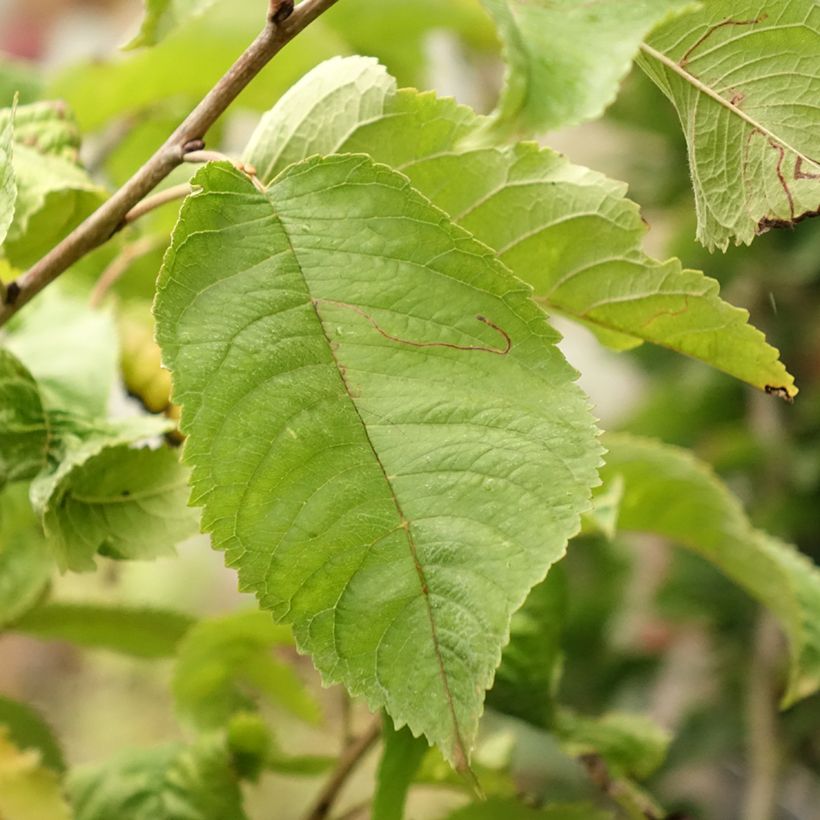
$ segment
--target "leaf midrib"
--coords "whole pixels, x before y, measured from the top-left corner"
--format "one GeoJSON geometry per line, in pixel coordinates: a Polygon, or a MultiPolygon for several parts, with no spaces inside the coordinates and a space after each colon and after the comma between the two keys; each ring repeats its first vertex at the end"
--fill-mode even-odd
{"type": "Polygon", "coordinates": [[[654,59],[686,81],[699,91],[729,111],[797,157],[813,165],[817,166],[818,162],[797,149],[784,139],[744,111],[733,104],[708,85],[693,75],[669,57],[646,43],[642,43],[640,47],[645,54],[654,59]]]}
{"type": "Polygon", "coordinates": [[[270,197],[270,187],[264,195],[265,201],[270,205],[274,219],[281,229],[305,286],[311,306],[333,362],[341,384],[359,421],[366,440],[383,477],[400,520],[399,528],[404,530],[409,550],[418,578],[431,630],[431,637],[448,708],[452,722],[455,741],[456,769],[469,771],[468,751],[462,738],[458,719],[455,712],[454,700],[449,683],[449,677],[445,667],[437,632],[437,627],[430,600],[429,588],[423,567],[418,559],[418,552],[412,532],[410,522],[404,513],[401,504],[383,463],[370,436],[369,431],[345,377],[343,369],[332,346],[332,340],[328,337],[325,326],[291,238],[270,197]]]}

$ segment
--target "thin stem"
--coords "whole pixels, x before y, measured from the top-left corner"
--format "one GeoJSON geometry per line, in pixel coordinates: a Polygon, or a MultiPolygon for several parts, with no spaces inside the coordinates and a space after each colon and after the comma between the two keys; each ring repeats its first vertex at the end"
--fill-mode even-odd
{"type": "Polygon", "coordinates": [[[184,162],[195,163],[204,163],[216,161],[225,161],[233,163],[230,157],[220,152],[211,150],[198,150],[187,153],[184,158],[184,162]]]}
{"type": "Polygon", "coordinates": [[[352,773],[367,753],[380,737],[382,725],[380,718],[376,717],[366,731],[345,748],[339,760],[336,768],[320,793],[313,807],[306,816],[306,820],[326,820],[342,788],[352,773]]]}
{"type": "Polygon", "coordinates": [[[292,4],[286,0],[272,0],[267,25],[235,63],[148,161],[109,199],[36,264],[7,287],[0,310],[0,325],[4,324],[18,310],[77,261],[107,240],[125,225],[125,216],[183,161],[187,153],[204,149],[204,137],[208,130],[241,92],[282,48],[309,24],[338,0],[304,0],[291,14],[292,4]]]}
{"type": "Polygon", "coordinates": [[[170,202],[184,198],[192,192],[193,188],[189,183],[182,183],[163,190],[155,194],[148,196],[128,211],[123,220],[124,224],[131,224],[146,214],[170,202]]]}
{"type": "Polygon", "coordinates": [[[111,288],[123,275],[134,260],[149,253],[159,247],[161,239],[153,236],[146,236],[126,246],[108,266],[98,280],[89,299],[89,303],[92,308],[98,308],[111,288]]]}
{"type": "Polygon", "coordinates": [[[615,803],[622,808],[627,815],[634,820],[664,820],[666,813],[647,796],[624,780],[612,776],[606,763],[599,754],[586,754],[580,756],[578,760],[584,768],[591,782],[615,803]]]}

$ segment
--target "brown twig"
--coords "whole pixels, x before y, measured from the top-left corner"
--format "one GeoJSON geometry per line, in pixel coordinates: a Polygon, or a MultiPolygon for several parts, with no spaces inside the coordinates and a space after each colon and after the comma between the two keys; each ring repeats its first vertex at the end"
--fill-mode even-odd
{"type": "Polygon", "coordinates": [[[332,775],[321,791],[315,803],[306,816],[306,820],[326,820],[342,788],[353,771],[376,742],[380,736],[382,726],[381,719],[376,717],[366,731],[345,748],[332,775]]]}
{"type": "Polygon", "coordinates": [[[577,758],[584,768],[591,782],[604,794],[623,809],[629,817],[638,820],[665,820],[666,814],[649,798],[623,780],[612,776],[606,763],[599,754],[585,754],[577,758]]]}
{"type": "Polygon", "coordinates": [[[106,241],[125,225],[125,216],[183,161],[186,154],[204,149],[204,137],[208,130],[240,93],[284,46],[338,0],[306,0],[294,9],[291,0],[271,0],[267,25],[246,50],[168,139],[136,173],[99,208],[29,270],[8,286],[0,310],[1,326],[18,310],[83,256],[106,241]]]}

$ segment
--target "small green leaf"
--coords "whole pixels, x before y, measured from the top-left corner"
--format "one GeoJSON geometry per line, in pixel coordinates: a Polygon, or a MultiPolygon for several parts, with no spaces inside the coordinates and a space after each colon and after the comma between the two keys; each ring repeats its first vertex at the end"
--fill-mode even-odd
{"type": "Polygon", "coordinates": [[[48,289],[10,323],[8,336],[3,340],[6,347],[21,360],[36,381],[46,409],[58,410],[62,415],[67,411],[91,418],[104,417],[118,373],[118,348],[116,328],[110,313],[91,309],[80,299],[68,295],[56,286],[48,289]]]}
{"type": "Polygon", "coordinates": [[[613,0],[602,3],[580,3],[575,0],[481,0],[495,21],[502,39],[508,67],[505,88],[493,122],[494,131],[529,133],[575,124],[598,117],[614,101],[620,83],[628,73],[644,37],[662,20],[691,6],[691,0],[613,0]]]}
{"type": "Polygon", "coordinates": [[[700,9],[661,26],[642,48],[640,65],[676,107],[686,137],[698,219],[698,239],[709,248],[725,249],[730,242],[749,244],[756,235],[775,227],[790,227],[802,219],[820,214],[820,5],[814,0],[711,0],[700,9]]]}
{"type": "Polygon", "coordinates": [[[7,118],[0,119],[0,247],[4,242],[9,229],[13,222],[17,192],[16,180],[13,163],[13,146],[15,109],[13,106],[7,118]]]}
{"type": "MultiPolygon", "coordinates": [[[[106,192],[93,182],[78,161],[79,133],[72,117],[62,102],[47,102],[18,107],[14,116],[13,166],[17,192],[13,218],[5,238],[4,253],[13,264],[22,267],[32,263],[45,253],[104,200],[106,192]]],[[[11,109],[1,109],[0,114],[0,129],[4,129],[12,116],[11,109]]]]}
{"type": "Polygon", "coordinates": [[[605,441],[609,451],[603,473],[605,484],[620,475],[624,482],[624,493],[620,508],[619,525],[621,529],[656,533],[693,550],[711,562],[777,616],[789,640],[791,655],[791,672],[788,690],[783,698],[786,706],[820,689],[820,570],[794,548],[752,527],[739,502],[704,462],[698,461],[690,452],[649,439],[619,434],[606,436],[605,441]]]}
{"type": "Polygon", "coordinates": [[[9,740],[5,727],[0,727],[0,816],[6,820],[71,820],[72,814],[61,792],[60,782],[56,773],[42,764],[39,749],[22,750],[9,740]]]}
{"type": "Polygon", "coordinates": [[[388,718],[384,718],[382,731],[383,749],[376,780],[376,788],[373,800],[372,813],[372,820],[402,820],[407,793],[425,755],[429,749],[429,745],[424,738],[415,738],[406,726],[396,732],[388,718]]]}
{"type": "Polygon", "coordinates": [[[171,31],[191,18],[201,14],[214,4],[217,0],[144,0],[145,11],[139,32],[124,48],[129,49],[155,45],[171,31]]]}
{"type": "Polygon", "coordinates": [[[44,594],[54,570],[54,561],[47,546],[40,526],[28,500],[26,485],[19,483],[6,487],[0,494],[0,626],[4,626],[35,606],[44,594]]]}
{"type": "Polygon", "coordinates": [[[174,656],[180,641],[194,623],[191,617],[174,611],[81,603],[51,602],[31,610],[11,624],[9,629],[43,639],[68,641],[82,647],[107,649],[118,653],[141,658],[158,658],[174,656]]]}
{"type": "Polygon", "coordinates": [[[39,713],[26,704],[0,696],[0,727],[5,727],[9,741],[22,751],[37,750],[43,766],[59,773],[66,769],[62,750],[51,728],[39,713]]]}
{"type": "Polygon", "coordinates": [[[187,461],[193,465],[193,502],[205,505],[203,524],[265,608],[293,625],[298,646],[312,655],[326,682],[342,681],[374,709],[384,706],[396,722],[440,745],[450,760],[465,766],[512,613],[562,554],[597,479],[598,447],[585,400],[542,312],[528,299],[529,291],[471,237],[408,185],[406,178],[361,156],[318,158],[293,166],[262,193],[242,173],[226,163],[208,165],[193,179],[200,192],[187,199],[160,277],[157,300],[158,338],[183,411],[187,461]]]}
{"type": "Polygon", "coordinates": [[[81,766],[72,771],[68,779],[68,791],[78,820],[183,820],[246,820],[239,783],[231,755],[224,740],[217,737],[203,737],[193,746],[175,744],[151,749],[127,752],[101,764],[81,766]]]}
{"type": "Polygon", "coordinates": [[[32,498],[42,516],[45,531],[61,565],[74,570],[94,569],[94,556],[99,552],[113,558],[142,560],[172,554],[176,545],[198,532],[197,513],[186,505],[188,472],[179,462],[176,451],[166,447],[157,449],[143,448],[133,449],[125,445],[107,446],[99,452],[79,461],[68,459],[62,463],[60,473],[39,477],[32,487],[32,498]],[[72,464],[70,469],[62,469],[65,464],[72,464]]]}
{"type": "Polygon", "coordinates": [[[781,387],[793,396],[797,391],[778,354],[758,330],[747,324],[748,313],[720,300],[718,283],[697,271],[683,269],[679,260],[657,261],[641,250],[646,229],[637,206],[625,197],[625,185],[570,163],[560,155],[529,142],[503,149],[459,150],[483,121],[465,107],[408,89],[387,94],[384,70],[370,59],[331,60],[314,70],[283,101],[263,117],[244,158],[256,167],[263,182],[269,182],[302,152],[366,152],[406,174],[414,185],[478,239],[495,250],[512,272],[534,287],[537,300],[593,329],[610,342],[615,335],[621,348],[647,341],[703,361],[759,388],[781,387]],[[353,124],[360,90],[372,85],[367,116],[353,124]],[[379,100],[384,100],[381,116],[372,113],[379,100]]]}
{"type": "Polygon", "coordinates": [[[613,712],[598,718],[591,718],[575,714],[566,708],[557,712],[556,732],[568,754],[576,757],[588,754],[600,755],[617,777],[647,778],[662,764],[666,756],[671,738],[668,732],[643,715],[620,712],[613,712]]]}
{"type": "Polygon", "coordinates": [[[0,348],[0,490],[5,483],[31,479],[45,466],[49,442],[49,426],[38,387],[28,370],[7,350],[0,348]]]}
{"type": "Polygon", "coordinates": [[[267,612],[250,611],[201,622],[191,629],[180,646],[174,675],[173,690],[178,710],[200,728],[215,728],[226,725],[234,713],[252,708],[253,703],[246,694],[248,686],[306,721],[315,722],[319,716],[319,708],[290,666],[274,657],[273,648],[292,644],[291,629],[275,624],[267,612]]]}

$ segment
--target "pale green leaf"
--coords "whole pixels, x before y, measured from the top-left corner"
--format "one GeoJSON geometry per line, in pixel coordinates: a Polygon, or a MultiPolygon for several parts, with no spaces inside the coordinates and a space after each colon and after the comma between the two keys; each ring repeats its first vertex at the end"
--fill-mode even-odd
{"type": "Polygon", "coordinates": [[[181,639],[194,623],[192,617],[173,611],[121,606],[110,606],[82,603],[50,602],[29,611],[10,625],[9,629],[42,639],[68,641],[79,646],[104,649],[139,658],[159,658],[173,656],[181,639]]]}
{"type": "Polygon", "coordinates": [[[245,820],[241,792],[232,759],[224,741],[219,738],[203,737],[194,745],[186,747],[178,744],[144,750],[130,751],[100,764],[81,766],[71,772],[68,781],[68,791],[78,820],[202,820],[245,820]]]}
{"type": "Polygon", "coordinates": [[[615,99],[620,83],[629,71],[643,39],[660,21],[692,5],[691,0],[609,0],[605,2],[581,3],[576,0],[481,0],[495,21],[503,42],[508,69],[504,91],[493,121],[494,130],[506,133],[515,131],[527,133],[570,125],[598,117],[615,99]]]}
{"type": "Polygon", "coordinates": [[[188,470],[180,464],[175,451],[165,447],[157,449],[106,445],[101,451],[79,462],[69,462],[72,466],[59,472],[59,478],[49,475],[38,478],[32,488],[32,497],[41,516],[46,534],[61,566],[80,571],[94,568],[94,558],[98,552],[114,558],[143,560],[174,553],[175,545],[198,532],[196,511],[186,506],[188,470]]]}
{"type": "Polygon", "coordinates": [[[640,64],[676,107],[686,137],[698,219],[698,239],[708,247],[725,249],[731,241],[749,244],[755,235],[774,227],[787,227],[820,211],[820,5],[816,0],[710,0],[701,10],[676,19],[658,29],[643,48],[640,64]]]}
{"type": "Polygon", "coordinates": [[[44,594],[54,569],[54,561],[47,546],[40,526],[28,502],[27,487],[21,483],[5,487],[0,494],[0,626],[4,626],[35,606],[44,594]]]}
{"type": "Polygon", "coordinates": [[[556,733],[561,740],[563,748],[572,756],[592,754],[598,755],[605,760],[612,773],[619,777],[630,777],[644,779],[653,773],[664,761],[671,739],[670,734],[646,716],[622,712],[613,712],[596,719],[576,714],[565,708],[557,711],[556,733]]]}
{"type": "Polygon", "coordinates": [[[748,313],[719,299],[717,282],[697,271],[682,269],[679,260],[656,261],[640,247],[646,230],[636,205],[624,197],[626,186],[567,161],[563,156],[528,142],[510,148],[462,151],[458,148],[483,122],[468,109],[409,89],[387,94],[383,68],[362,57],[328,61],[310,74],[262,120],[244,158],[256,167],[263,182],[269,182],[302,152],[366,152],[406,174],[413,184],[482,242],[497,250],[502,261],[520,278],[531,284],[545,305],[602,332],[658,344],[702,361],[760,388],[782,388],[791,396],[797,392],[792,379],[761,333],[747,323],[748,313]],[[361,88],[368,83],[379,91],[371,93],[367,115],[351,126],[361,88]],[[383,98],[383,111],[379,117],[371,109],[383,98]]]}
{"type": "Polygon", "coordinates": [[[38,387],[28,370],[7,350],[0,348],[0,489],[7,482],[31,479],[45,466],[49,440],[49,427],[38,387]]]}
{"type": "Polygon", "coordinates": [[[203,525],[239,572],[242,588],[256,592],[263,607],[292,624],[299,647],[311,653],[326,682],[337,681],[440,746],[451,761],[465,765],[512,613],[561,555],[587,504],[599,453],[585,400],[555,343],[557,335],[517,280],[488,251],[409,186],[405,178],[363,156],[314,159],[289,168],[263,194],[243,174],[225,163],[207,166],[194,179],[201,191],[187,199],[161,274],[155,308],[159,342],[183,410],[187,461],[194,466],[192,502],[205,505],[203,525]]]}
{"type": "Polygon", "coordinates": [[[429,747],[424,737],[415,738],[406,726],[396,732],[388,718],[384,718],[382,731],[383,749],[376,778],[376,786],[372,807],[372,820],[402,820],[407,793],[415,775],[429,747]]]}
{"type": "MultiPolygon", "coordinates": [[[[23,267],[37,260],[103,201],[106,195],[104,190],[92,181],[77,159],[80,140],[76,124],[63,103],[49,102],[17,107],[14,118],[13,170],[16,181],[16,198],[14,212],[3,247],[4,253],[13,264],[23,267]]],[[[1,109],[0,114],[0,128],[11,119],[11,109],[1,109]]]]}
{"type": "Polygon", "coordinates": [[[10,115],[0,122],[0,245],[3,244],[14,217],[17,189],[13,163],[14,109],[12,109],[10,115]]]}
{"type": "Polygon", "coordinates": [[[267,612],[250,611],[201,622],[192,629],[181,643],[174,675],[173,690],[178,710],[196,725],[203,728],[215,728],[226,724],[234,713],[251,708],[253,703],[246,694],[249,688],[307,721],[314,722],[319,718],[319,708],[291,667],[274,656],[274,648],[292,644],[291,630],[275,623],[267,612]]]}
{"type": "Polygon", "coordinates": [[[5,728],[9,740],[21,751],[35,750],[39,753],[41,765],[56,772],[65,771],[65,763],[61,747],[52,730],[40,714],[26,704],[0,696],[0,733],[5,728]]]}
{"type": "Polygon", "coordinates": [[[201,14],[214,4],[217,0],[143,0],[145,8],[144,16],[138,33],[124,48],[129,49],[138,47],[155,45],[176,27],[194,17],[201,14]]]}
{"type": "Polygon", "coordinates": [[[61,792],[60,782],[56,773],[42,764],[39,749],[22,750],[9,740],[7,727],[0,727],[0,816],[5,820],[71,820],[72,814],[61,792]]]}
{"type": "Polygon", "coordinates": [[[24,364],[36,381],[46,410],[66,411],[93,418],[103,417],[118,373],[118,345],[116,328],[111,315],[106,311],[90,309],[84,301],[63,293],[59,287],[51,287],[17,315],[9,327],[9,335],[3,340],[6,347],[24,364]]]}
{"type": "Polygon", "coordinates": [[[661,535],[702,555],[776,615],[789,640],[792,661],[789,686],[783,700],[787,705],[820,689],[820,570],[794,548],[752,527],[739,502],[706,465],[686,451],[651,440],[625,435],[607,435],[606,442],[609,452],[603,476],[607,482],[620,475],[624,482],[624,494],[620,505],[619,527],[624,530],[647,531],[661,535]]]}

